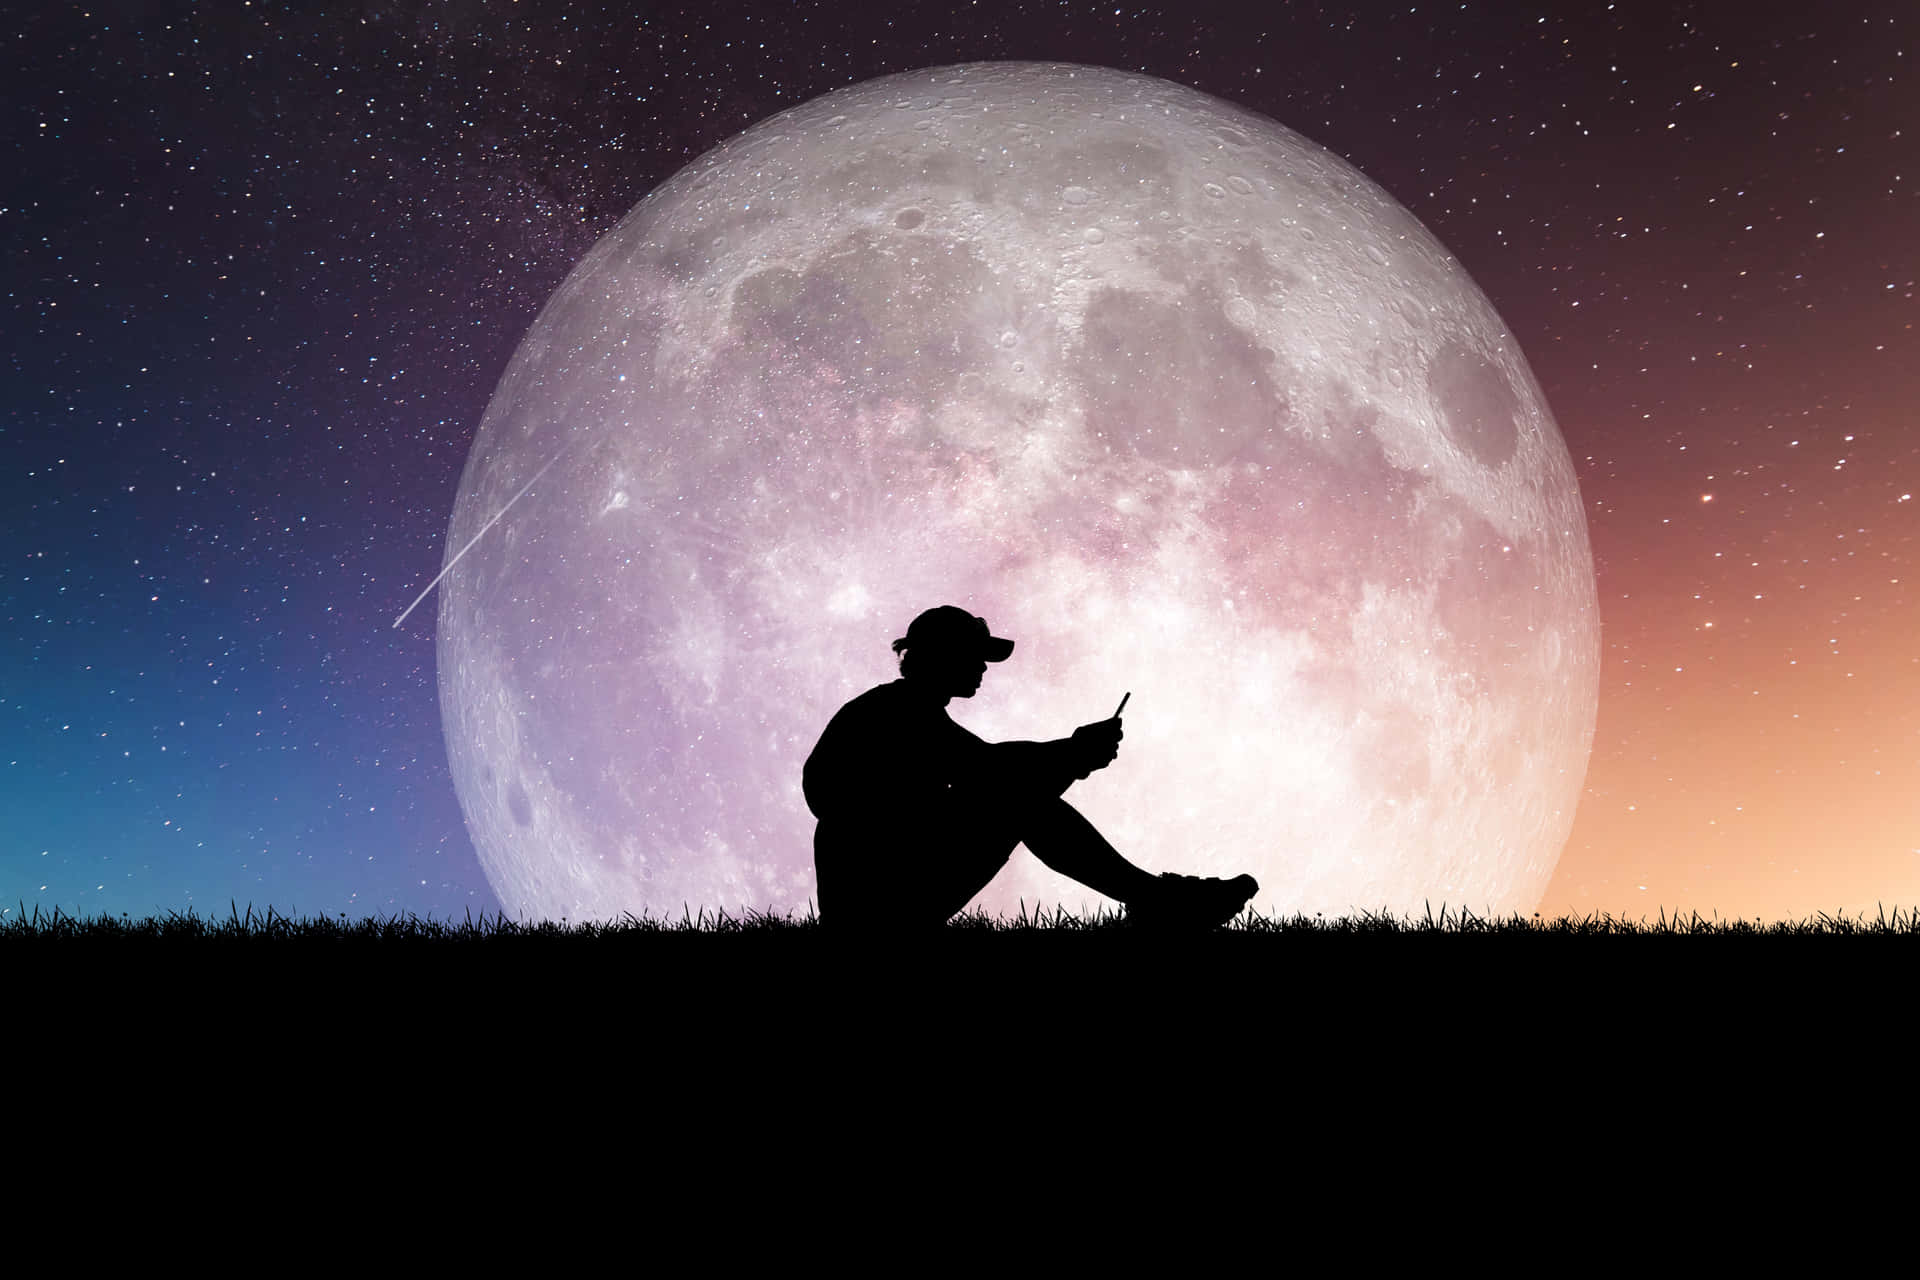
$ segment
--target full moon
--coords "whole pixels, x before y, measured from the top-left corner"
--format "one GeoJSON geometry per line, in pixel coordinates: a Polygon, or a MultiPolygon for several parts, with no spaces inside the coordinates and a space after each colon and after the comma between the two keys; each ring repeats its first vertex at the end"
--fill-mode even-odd
{"type": "MultiPolygon", "coordinates": [[[[1596,708],[1600,634],[1593,566],[1574,469],[1538,384],[1491,304],[1436,238],[1380,188],[1319,145],[1258,114],[1157,78],[1083,66],[993,62],[918,71],[851,86],[774,116],[707,153],[651,193],[591,250],[549,301],[512,360],[479,427],[454,506],[438,602],[439,687],[453,779],[486,875],[511,914],[576,920],[721,909],[804,913],[816,892],[801,765],[840,704],[897,674],[889,645],[924,608],[956,603],[1018,643],[953,717],[987,740],[1061,738],[1130,697],[1119,759],[1066,793],[1121,851],[1148,870],[1258,878],[1262,912],[1418,911],[1426,901],[1506,914],[1536,907],[1565,843],[1588,762],[1596,708]]],[[[1020,851],[974,904],[1000,914],[1037,903],[1083,911],[1101,899],[1020,851]]]]}

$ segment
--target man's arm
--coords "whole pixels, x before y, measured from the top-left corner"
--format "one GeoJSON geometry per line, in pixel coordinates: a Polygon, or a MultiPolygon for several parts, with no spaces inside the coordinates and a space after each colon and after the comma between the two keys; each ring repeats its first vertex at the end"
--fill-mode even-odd
{"type": "Polygon", "coordinates": [[[1121,733],[1119,722],[1115,719],[1081,727],[1069,738],[1040,742],[1018,741],[995,744],[996,764],[1018,778],[1038,783],[1053,795],[1062,794],[1073,783],[1110,764],[1116,756],[1121,733]]]}
{"type": "Polygon", "coordinates": [[[993,765],[1003,784],[1034,786],[1052,795],[1060,795],[1075,781],[1087,775],[1081,769],[1070,738],[1045,742],[1011,741],[992,744],[990,749],[993,765]]]}

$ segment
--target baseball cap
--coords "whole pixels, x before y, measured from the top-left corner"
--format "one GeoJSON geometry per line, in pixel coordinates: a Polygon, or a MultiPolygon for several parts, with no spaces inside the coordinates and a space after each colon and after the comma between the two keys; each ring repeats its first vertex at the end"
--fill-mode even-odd
{"type": "Polygon", "coordinates": [[[896,652],[917,645],[977,654],[990,662],[1004,661],[1014,650],[1014,641],[993,636],[986,621],[956,606],[941,606],[924,611],[912,621],[905,636],[892,644],[896,652]]]}

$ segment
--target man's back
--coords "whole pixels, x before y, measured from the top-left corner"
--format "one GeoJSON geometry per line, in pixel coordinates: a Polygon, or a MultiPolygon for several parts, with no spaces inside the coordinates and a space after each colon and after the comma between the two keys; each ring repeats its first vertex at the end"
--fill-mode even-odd
{"type": "Polygon", "coordinates": [[[943,707],[916,693],[903,678],[875,687],[848,702],[830,721],[803,769],[803,788],[809,808],[821,822],[850,827],[880,824],[904,816],[905,811],[938,804],[948,789],[979,768],[988,745],[950,719],[943,707]]]}
{"type": "Polygon", "coordinates": [[[922,872],[949,816],[958,782],[961,794],[971,790],[964,782],[982,764],[988,745],[951,720],[944,709],[901,679],[868,690],[843,706],[830,721],[803,769],[803,792],[816,819],[815,860],[823,919],[844,919],[891,907],[895,889],[922,872]]]}

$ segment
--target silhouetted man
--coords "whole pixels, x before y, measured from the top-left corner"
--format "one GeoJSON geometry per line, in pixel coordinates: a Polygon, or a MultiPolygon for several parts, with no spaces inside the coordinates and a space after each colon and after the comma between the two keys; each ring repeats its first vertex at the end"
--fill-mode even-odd
{"type": "Polygon", "coordinates": [[[857,696],[834,715],[803,769],[804,797],[818,820],[815,848],[821,922],[827,927],[935,928],[964,907],[1007,862],[1016,844],[1024,843],[1047,866],[1125,904],[1132,924],[1207,929],[1234,918],[1258,888],[1250,875],[1228,881],[1149,873],[1124,859],[1062,795],[1071,784],[1114,761],[1122,735],[1120,717],[1079,727],[1070,737],[1053,741],[987,743],[953,721],[945,709],[950,699],[977,693],[988,664],[1009,658],[1014,642],[992,636],[986,621],[952,605],[923,612],[892,647],[900,659],[900,678],[857,696]]]}

